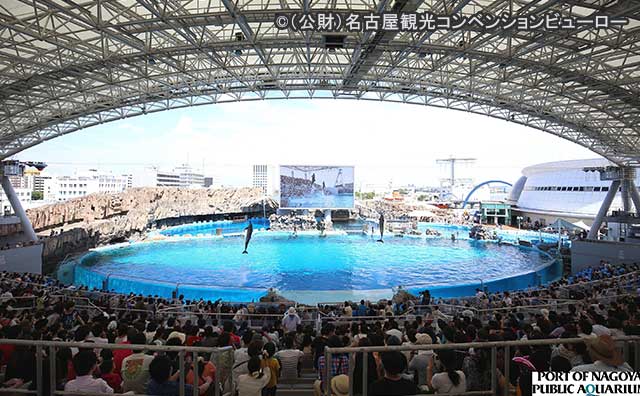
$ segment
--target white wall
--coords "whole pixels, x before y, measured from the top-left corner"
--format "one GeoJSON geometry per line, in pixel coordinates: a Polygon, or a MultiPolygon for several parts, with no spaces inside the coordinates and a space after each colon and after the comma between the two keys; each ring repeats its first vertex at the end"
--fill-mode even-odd
{"type": "MultiPolygon", "coordinates": [[[[585,166],[592,166],[591,162],[570,161],[566,163],[566,167],[556,166],[561,163],[543,164],[525,169],[523,172],[527,178],[524,188],[517,202],[518,208],[524,211],[529,210],[552,212],[559,215],[575,215],[581,217],[595,217],[608,191],[602,191],[604,186],[607,190],[610,185],[610,181],[600,181],[600,176],[598,172],[585,172],[581,169],[585,166]],[[567,191],[545,190],[539,188],[558,187],[567,189],[567,191]],[[573,191],[574,187],[583,188],[584,191],[573,191]]],[[[622,208],[622,202],[619,192],[612,204],[611,210],[617,210],[622,208]]],[[[636,184],[640,186],[640,177],[636,177],[636,184]]]]}

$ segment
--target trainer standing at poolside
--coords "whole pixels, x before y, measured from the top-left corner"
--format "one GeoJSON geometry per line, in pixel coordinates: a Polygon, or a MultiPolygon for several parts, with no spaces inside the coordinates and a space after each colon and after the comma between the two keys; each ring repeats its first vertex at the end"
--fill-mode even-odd
{"type": "Polygon", "coordinates": [[[282,320],[282,325],[286,334],[287,333],[295,332],[297,330],[297,326],[301,323],[301,319],[296,312],[296,310],[294,307],[290,307],[282,320]]]}

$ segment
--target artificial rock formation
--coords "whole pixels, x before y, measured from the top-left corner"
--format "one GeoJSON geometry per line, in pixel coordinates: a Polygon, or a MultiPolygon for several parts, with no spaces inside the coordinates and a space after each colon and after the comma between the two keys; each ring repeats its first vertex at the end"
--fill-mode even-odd
{"type": "Polygon", "coordinates": [[[317,221],[313,216],[309,214],[305,215],[285,216],[279,216],[274,214],[270,216],[269,220],[270,222],[270,229],[274,231],[291,231],[295,229],[299,231],[316,230],[317,228],[317,221]]]}
{"type": "MultiPolygon", "coordinates": [[[[261,214],[263,210],[263,196],[260,188],[185,189],[168,187],[131,188],[119,194],[94,194],[28,210],[27,214],[32,222],[34,229],[42,235],[48,235],[52,229],[56,235],[46,237],[43,256],[46,262],[55,261],[70,253],[82,251],[103,244],[121,241],[137,236],[144,232],[153,224],[169,219],[193,218],[199,216],[261,214]]],[[[266,199],[264,210],[271,213],[277,208],[277,203],[271,199],[266,199]]]]}

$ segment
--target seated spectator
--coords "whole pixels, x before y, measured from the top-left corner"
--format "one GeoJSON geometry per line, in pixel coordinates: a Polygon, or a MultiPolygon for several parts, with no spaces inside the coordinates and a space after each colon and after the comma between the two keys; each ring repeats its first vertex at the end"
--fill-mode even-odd
{"type": "Polygon", "coordinates": [[[620,371],[631,372],[634,370],[624,360],[610,335],[602,335],[587,340],[587,348],[590,356],[594,363],[581,365],[575,367],[570,371],[620,371]]]}
{"type": "Polygon", "coordinates": [[[263,390],[262,395],[265,396],[275,396],[276,394],[278,378],[280,375],[280,370],[281,368],[279,360],[275,358],[276,348],[274,343],[268,342],[264,348],[265,353],[262,362],[262,369],[270,369],[271,376],[270,380],[263,390]]]}
{"type": "Polygon", "coordinates": [[[382,365],[384,369],[384,378],[373,383],[370,388],[368,394],[370,396],[396,396],[415,395],[420,391],[413,381],[402,378],[401,374],[406,368],[406,357],[400,352],[394,351],[392,352],[382,352],[381,357],[382,365]]]}
{"type": "MultiPolygon", "coordinates": [[[[113,352],[113,358],[115,367],[117,372],[120,372],[122,368],[122,363],[125,358],[134,353],[131,349],[114,349],[113,352]]],[[[131,341],[129,341],[130,336],[135,335],[136,330],[125,325],[123,325],[119,330],[120,336],[116,338],[116,344],[131,344],[131,341]],[[121,335],[123,330],[125,334],[124,338],[122,335],[121,335]]]]}
{"type": "Polygon", "coordinates": [[[106,393],[114,393],[114,389],[108,385],[104,379],[99,379],[93,378],[93,374],[97,367],[97,358],[95,354],[92,350],[80,350],[73,358],[73,364],[77,377],[77,378],[66,383],[64,390],[68,392],[106,393]]]}
{"type": "MultiPolygon", "coordinates": [[[[419,386],[426,385],[427,381],[426,376],[428,365],[433,355],[433,350],[419,350],[409,363],[408,370],[415,373],[413,378],[417,378],[417,383],[419,386]]],[[[415,335],[416,340],[415,345],[427,345],[432,344],[432,340],[429,335],[420,333],[415,335]]]]}
{"type": "Polygon", "coordinates": [[[562,372],[566,373],[570,372],[572,367],[570,362],[564,357],[560,356],[556,356],[551,359],[550,370],[550,371],[555,372],[562,372]]]}
{"type": "MultiPolygon", "coordinates": [[[[358,353],[355,357],[353,376],[353,395],[361,395],[363,391],[363,382],[364,366],[363,362],[364,358],[362,353],[358,353]]],[[[372,352],[367,355],[367,386],[369,390],[372,383],[378,380],[378,369],[376,364],[376,360],[372,352]]],[[[372,346],[371,341],[367,338],[361,338],[358,344],[359,347],[365,347],[372,346]]]]}
{"type": "Polygon", "coordinates": [[[301,359],[304,355],[303,351],[294,348],[294,337],[290,335],[286,335],[284,341],[284,349],[275,353],[275,357],[280,361],[281,368],[281,377],[284,379],[298,378],[299,376],[301,359]]]}
{"type": "Polygon", "coordinates": [[[115,393],[122,393],[122,387],[121,389],[122,379],[120,374],[115,371],[115,366],[112,360],[103,360],[99,367],[100,369],[100,378],[106,381],[109,386],[113,389],[115,393]]]}
{"type": "MultiPolygon", "coordinates": [[[[246,348],[239,349],[234,352],[234,364],[232,372],[234,381],[236,384],[240,375],[249,373],[248,366],[248,362],[251,357],[255,357],[262,358],[263,344],[261,340],[255,340],[250,342],[246,348]]],[[[251,331],[246,333],[243,337],[244,340],[253,338],[254,333],[251,331]]]]}
{"type": "MultiPolygon", "coordinates": [[[[210,378],[215,381],[216,375],[216,368],[214,364],[210,361],[206,361],[201,356],[197,358],[198,370],[199,377],[198,380],[198,386],[202,385],[206,382],[206,378],[210,378]]],[[[194,385],[194,370],[190,369],[187,374],[185,378],[185,382],[190,385],[194,385]]],[[[199,393],[201,396],[205,395],[207,391],[199,393]]]]}
{"type": "Polygon", "coordinates": [[[204,332],[202,340],[200,342],[200,346],[207,347],[217,347],[218,345],[218,334],[214,332],[213,327],[211,326],[207,326],[204,328],[204,332]]]}
{"type": "MultiPolygon", "coordinates": [[[[168,396],[178,396],[180,392],[179,389],[179,382],[170,380],[171,372],[171,361],[167,356],[161,355],[154,358],[149,367],[150,380],[148,383],[146,393],[147,395],[168,396]]],[[[199,387],[199,394],[207,391],[212,382],[211,378],[207,377],[204,384],[199,387]]],[[[186,395],[193,395],[193,388],[190,384],[185,384],[184,393],[186,395]]]]}
{"type": "MultiPolygon", "coordinates": [[[[154,356],[147,355],[143,349],[123,359],[122,363],[121,376],[123,380],[122,387],[123,391],[126,392],[132,391],[138,394],[144,394],[149,380],[149,366],[154,356]]],[[[131,344],[146,344],[146,336],[141,333],[135,333],[131,338],[131,344]]]]}
{"type": "Polygon", "coordinates": [[[466,382],[464,373],[460,370],[455,370],[456,361],[455,352],[454,350],[438,350],[436,354],[432,359],[427,369],[427,385],[436,393],[462,393],[466,391],[466,382]],[[433,375],[433,373],[436,357],[439,362],[442,372],[433,375]]]}
{"type": "Polygon", "coordinates": [[[346,375],[339,375],[332,378],[331,383],[331,396],[349,396],[349,377],[346,375]]]}
{"type": "Polygon", "coordinates": [[[247,363],[249,373],[240,375],[238,379],[238,396],[262,396],[262,390],[269,382],[271,378],[271,370],[263,370],[261,367],[261,359],[257,356],[252,356],[247,363]]]}
{"type": "MultiPolygon", "coordinates": [[[[331,362],[325,362],[325,356],[320,356],[318,360],[318,369],[319,379],[314,382],[314,394],[317,396],[321,395],[326,388],[325,376],[326,372],[326,366],[328,363],[332,377],[342,374],[348,375],[349,369],[349,359],[348,354],[336,354],[331,354],[331,362]]],[[[327,341],[327,346],[331,348],[340,348],[344,346],[342,339],[336,335],[332,335],[327,341]]]]}

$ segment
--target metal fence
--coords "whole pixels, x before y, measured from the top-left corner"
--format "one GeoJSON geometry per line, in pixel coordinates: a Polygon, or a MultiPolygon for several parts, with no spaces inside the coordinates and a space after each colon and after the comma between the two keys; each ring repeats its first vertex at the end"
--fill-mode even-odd
{"type": "MultiPolygon", "coordinates": [[[[353,396],[354,363],[356,354],[362,354],[362,394],[366,396],[368,387],[368,354],[396,351],[401,352],[430,350],[435,351],[448,349],[461,350],[490,348],[491,362],[491,388],[486,390],[460,393],[455,395],[499,395],[500,391],[506,396],[510,395],[509,379],[510,377],[511,351],[523,346],[550,346],[564,344],[576,344],[586,342],[583,338],[570,338],[566,339],[547,339],[512,341],[459,343],[419,345],[410,345],[375,347],[361,347],[325,348],[325,365],[324,382],[325,392],[329,393],[332,376],[331,363],[333,354],[348,354],[349,359],[349,396],[353,396]],[[498,369],[506,380],[501,391],[498,386],[498,369]],[[503,367],[498,367],[498,355],[500,351],[505,358],[503,367]]],[[[614,337],[617,346],[622,349],[622,354],[626,362],[630,362],[635,371],[640,371],[640,336],[614,337]]]]}
{"type": "Polygon", "coordinates": [[[216,366],[216,374],[211,386],[214,386],[213,396],[221,396],[221,387],[226,383],[233,390],[233,379],[231,372],[233,361],[233,346],[217,348],[173,346],[117,344],[84,343],[80,342],[36,341],[29,340],[0,339],[0,345],[12,345],[26,347],[35,349],[36,370],[35,377],[35,389],[30,389],[34,383],[27,383],[19,388],[0,388],[0,393],[19,394],[25,394],[41,396],[68,395],[104,395],[106,394],[83,392],[69,392],[58,390],[57,365],[56,350],[60,348],[104,349],[117,350],[151,351],[159,354],[172,352],[178,354],[179,370],[179,396],[190,396],[185,394],[185,378],[190,369],[194,372],[193,396],[199,396],[199,391],[197,383],[199,378],[198,364],[190,364],[187,359],[196,362],[193,357],[199,354],[211,354],[210,361],[216,366]],[[231,354],[227,362],[231,364],[223,364],[223,354],[231,354]],[[44,379],[45,364],[48,364],[49,379],[44,379]],[[44,389],[45,380],[49,383],[49,392],[45,394],[44,389]]]}

